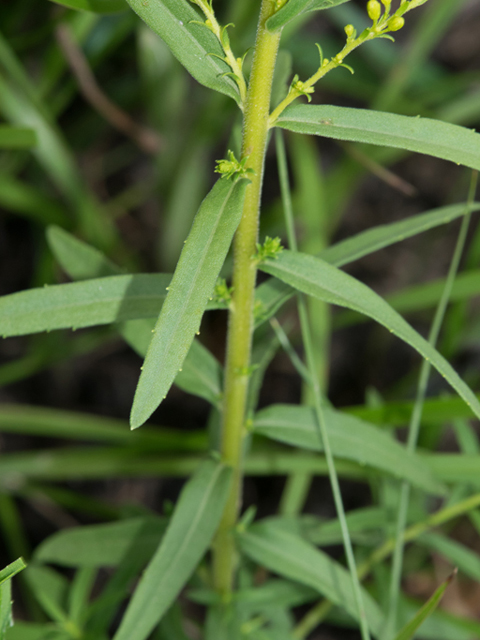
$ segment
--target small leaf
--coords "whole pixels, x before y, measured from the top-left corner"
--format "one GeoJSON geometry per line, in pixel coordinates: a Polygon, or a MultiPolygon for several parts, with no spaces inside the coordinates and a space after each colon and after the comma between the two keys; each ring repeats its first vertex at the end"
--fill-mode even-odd
{"type": "Polygon", "coordinates": [[[0,149],[27,149],[35,146],[37,141],[35,131],[29,128],[11,126],[2,124],[0,127],[0,149]]]}
{"type": "Polygon", "coordinates": [[[284,6],[271,17],[266,22],[267,29],[272,32],[277,31],[285,26],[289,21],[306,12],[329,9],[349,1],[350,0],[288,0],[284,6]]]}
{"type": "MultiPolygon", "coordinates": [[[[262,523],[250,527],[247,531],[238,533],[236,537],[242,552],[261,565],[278,574],[313,588],[337,605],[343,608],[358,620],[358,611],[354,595],[351,577],[346,569],[327,555],[299,537],[272,524],[262,523]]],[[[369,627],[375,635],[378,635],[383,623],[383,617],[379,607],[370,595],[362,587],[362,597],[369,627]]]]}
{"type": "Polygon", "coordinates": [[[169,291],[156,325],[149,347],[135,395],[131,416],[131,428],[137,428],[147,420],[164,398],[182,365],[201,322],[202,316],[214,289],[215,284],[241,217],[246,184],[245,180],[235,182],[220,178],[204,200],[196,216],[169,287],[169,291]]]}
{"type": "Polygon", "coordinates": [[[127,10],[128,6],[126,0],[51,0],[51,1],[71,9],[92,12],[100,14],[109,14],[127,10]]]}
{"type": "Polygon", "coordinates": [[[330,138],[397,148],[429,155],[454,162],[480,171],[480,135],[473,130],[441,121],[425,118],[407,116],[377,111],[325,105],[298,105],[289,106],[280,116],[275,125],[295,132],[321,136],[330,138]]]}
{"type": "Polygon", "coordinates": [[[205,86],[225,94],[234,99],[238,103],[240,99],[239,92],[236,84],[227,74],[231,72],[230,68],[223,60],[224,52],[216,36],[208,29],[198,23],[199,15],[191,5],[185,0],[127,0],[131,7],[148,26],[162,38],[174,55],[196,80],[205,86]]]}
{"type": "Polygon", "coordinates": [[[190,577],[209,546],[219,523],[229,491],[231,470],[220,463],[208,459],[200,467],[184,487],[168,528],[158,549],[142,576],[113,640],[145,640],[175,599],[190,577]]]}
{"type": "MultiPolygon", "coordinates": [[[[446,490],[436,480],[427,465],[420,458],[409,452],[386,433],[368,423],[338,411],[324,408],[325,420],[333,455],[337,457],[353,460],[361,464],[382,470],[406,480],[428,492],[443,494],[446,490]]],[[[257,413],[254,418],[254,432],[291,445],[317,451],[323,451],[323,446],[319,440],[314,410],[308,406],[286,405],[273,405],[257,413]]]]}
{"type": "Polygon", "coordinates": [[[413,619],[403,628],[395,638],[395,640],[411,640],[414,636],[416,631],[422,624],[435,610],[438,606],[448,586],[455,576],[456,571],[449,576],[449,577],[445,582],[440,585],[431,597],[417,613],[413,619]]]}
{"type": "Polygon", "coordinates": [[[448,362],[395,311],[384,300],[368,287],[349,275],[315,257],[286,250],[280,254],[276,260],[261,264],[260,269],[286,282],[302,292],[329,303],[353,309],[374,319],[415,349],[430,362],[465,401],[476,415],[480,418],[480,403],[470,389],[461,379],[448,362]]]}

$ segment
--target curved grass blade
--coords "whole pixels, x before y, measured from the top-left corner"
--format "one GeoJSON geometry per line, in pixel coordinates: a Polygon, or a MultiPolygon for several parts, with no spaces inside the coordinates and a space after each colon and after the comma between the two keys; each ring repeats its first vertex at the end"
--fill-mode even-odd
{"type": "Polygon", "coordinates": [[[131,416],[131,428],[136,428],[145,422],[165,397],[181,367],[199,327],[203,314],[228,251],[235,231],[240,220],[247,181],[242,179],[236,182],[220,178],[204,200],[196,216],[169,287],[169,291],[156,325],[149,347],[135,395],[131,416]]]}
{"type": "MultiPolygon", "coordinates": [[[[358,619],[357,607],[353,591],[352,580],[347,570],[324,553],[298,536],[275,526],[266,523],[252,526],[246,531],[237,534],[237,540],[240,548],[245,555],[276,573],[315,589],[335,604],[343,608],[356,619],[358,619]]],[[[379,607],[367,591],[362,588],[362,597],[369,627],[375,635],[379,635],[383,622],[383,617],[379,607]]]]}
{"type": "Polygon", "coordinates": [[[473,130],[441,121],[426,118],[412,117],[378,111],[323,105],[302,105],[298,104],[287,108],[280,116],[275,125],[295,132],[316,135],[336,139],[397,148],[429,155],[454,162],[480,171],[480,135],[473,130]]]}
{"type": "MultiPolygon", "coordinates": [[[[317,256],[334,266],[339,267],[400,241],[456,219],[465,214],[465,203],[440,208],[397,222],[369,229],[352,237],[328,247],[317,256]]],[[[257,288],[256,296],[259,313],[257,325],[269,318],[289,299],[294,295],[294,290],[286,284],[275,279],[271,279],[257,288]]],[[[473,203],[471,211],[480,211],[480,203],[473,203]]]]}
{"type": "Polygon", "coordinates": [[[0,127],[0,149],[27,149],[35,146],[37,141],[35,131],[32,129],[24,127],[17,127],[2,124],[0,127]]]}
{"type": "Polygon", "coordinates": [[[88,11],[101,14],[108,14],[115,13],[127,10],[128,6],[126,0],[51,0],[52,2],[75,10],[88,11]]]}
{"type": "Polygon", "coordinates": [[[96,525],[88,525],[62,530],[49,537],[37,547],[34,558],[36,562],[57,564],[69,567],[112,567],[118,565],[132,548],[147,562],[155,551],[166,529],[167,523],[165,518],[151,516],[142,518],[136,518],[112,523],[96,525]]]}
{"type": "Polygon", "coordinates": [[[442,583],[427,602],[425,604],[417,613],[413,619],[401,630],[395,638],[395,640],[411,640],[420,626],[435,610],[438,606],[443,596],[445,591],[455,576],[456,571],[449,576],[449,577],[446,581],[442,583]]]}
{"type": "Polygon", "coordinates": [[[427,360],[431,363],[472,409],[476,416],[480,418],[480,403],[470,389],[461,379],[445,359],[396,312],[384,300],[368,287],[349,275],[321,260],[312,256],[285,250],[275,259],[258,265],[260,269],[282,280],[302,292],[327,302],[355,310],[374,319],[414,348],[427,360]]]}
{"type": "MultiPolygon", "coordinates": [[[[435,494],[445,494],[445,489],[434,477],[428,465],[415,455],[410,453],[386,433],[364,421],[331,409],[324,408],[326,426],[334,456],[356,461],[360,464],[380,469],[399,478],[406,479],[419,488],[435,494]]],[[[291,445],[311,450],[322,451],[323,449],[319,441],[314,412],[310,406],[283,405],[273,405],[255,414],[253,425],[254,432],[291,445]]]]}
{"type": "Polygon", "coordinates": [[[217,37],[207,28],[194,22],[203,20],[191,5],[185,0],[127,0],[129,5],[150,28],[162,38],[174,55],[196,80],[205,86],[220,92],[232,98],[239,104],[240,96],[237,87],[233,80],[225,74],[231,72],[230,67],[223,61],[224,53],[217,37]]]}
{"type": "Polygon", "coordinates": [[[217,462],[208,459],[191,478],[183,490],[167,530],[158,549],[141,578],[113,640],[145,640],[177,596],[179,592],[188,580],[209,546],[220,520],[228,494],[232,470],[217,462]]]}
{"type": "Polygon", "coordinates": [[[350,0],[288,0],[286,4],[270,18],[266,22],[267,29],[272,32],[277,31],[285,26],[291,20],[306,12],[329,9],[349,1],[350,0]]]}
{"type": "Polygon", "coordinates": [[[7,337],[68,328],[73,329],[117,322],[134,319],[156,317],[166,296],[166,289],[171,279],[170,274],[139,274],[110,277],[33,289],[0,297],[0,336],[7,337]]]}

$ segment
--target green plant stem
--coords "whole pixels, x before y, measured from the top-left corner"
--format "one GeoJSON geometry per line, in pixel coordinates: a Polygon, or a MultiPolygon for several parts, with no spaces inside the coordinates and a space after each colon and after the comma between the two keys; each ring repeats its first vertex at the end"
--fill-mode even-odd
{"type": "Polygon", "coordinates": [[[257,264],[254,258],[258,236],[258,223],[264,164],[268,135],[268,122],[273,75],[280,37],[280,33],[269,33],[265,26],[266,21],[276,10],[274,0],[262,0],[253,60],[244,116],[242,158],[248,156],[247,167],[255,171],[247,188],[242,219],[235,236],[234,245],[233,294],[229,318],[227,345],[221,451],[222,460],[234,469],[231,491],[214,543],[213,572],[214,587],[227,599],[233,587],[236,554],[232,532],[238,517],[241,499],[243,443],[253,327],[253,311],[257,264]]]}
{"type": "MultiPolygon", "coordinates": [[[[334,501],[342,533],[343,543],[352,580],[353,590],[358,612],[362,640],[370,640],[370,636],[358,577],[356,564],[347,523],[335,464],[330,444],[324,416],[318,372],[313,345],[309,316],[305,296],[299,294],[297,298],[300,324],[313,398],[319,439],[323,444],[334,501]]],[[[282,131],[276,130],[276,138],[282,198],[289,245],[292,251],[298,251],[293,219],[293,213],[284,145],[282,131]]]]}
{"type": "MultiPolygon", "coordinates": [[[[394,636],[396,624],[404,550],[404,542],[403,535],[407,521],[407,515],[410,496],[410,485],[404,481],[401,486],[400,499],[397,516],[396,531],[396,542],[393,555],[387,619],[383,636],[387,640],[394,636]]],[[[453,286],[459,267],[466,241],[470,220],[470,209],[475,197],[478,177],[478,172],[474,171],[472,177],[464,216],[441,297],[437,307],[428,338],[429,343],[434,347],[436,346],[447,308],[453,286]]],[[[407,449],[412,452],[416,449],[420,428],[424,402],[426,396],[431,367],[428,361],[424,360],[421,367],[415,402],[410,420],[407,443],[407,449]]]]}

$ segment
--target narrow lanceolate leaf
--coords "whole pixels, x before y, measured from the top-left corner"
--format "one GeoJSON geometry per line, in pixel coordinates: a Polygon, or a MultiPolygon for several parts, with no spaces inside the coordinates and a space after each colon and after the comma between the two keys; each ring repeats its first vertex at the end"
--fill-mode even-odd
{"type": "Polygon", "coordinates": [[[36,135],[33,129],[22,127],[17,127],[6,125],[0,125],[0,149],[27,149],[36,145],[36,135]]]}
{"type": "MultiPolygon", "coordinates": [[[[428,230],[449,222],[465,214],[467,207],[463,203],[443,207],[397,222],[372,228],[331,246],[322,251],[318,257],[337,267],[347,264],[381,249],[428,230]]],[[[294,293],[294,289],[288,285],[275,279],[271,279],[259,286],[256,292],[257,307],[262,309],[259,319],[258,324],[272,316],[294,293]]],[[[467,210],[474,211],[480,211],[480,203],[475,203],[467,210]]]]}
{"type": "Polygon", "coordinates": [[[260,265],[261,269],[289,284],[299,291],[330,303],[352,309],[370,317],[377,321],[414,348],[435,367],[471,408],[476,415],[480,418],[480,403],[470,389],[441,355],[421,336],[382,298],[371,289],[351,276],[321,260],[309,255],[284,250],[276,260],[270,260],[260,265]]]}
{"type": "Polygon", "coordinates": [[[171,279],[170,274],[140,274],[134,275],[116,276],[28,290],[5,296],[0,298],[0,336],[7,337],[66,328],[74,329],[140,318],[155,317],[159,312],[166,295],[166,289],[171,279]]]}
{"type": "Polygon", "coordinates": [[[51,563],[69,567],[110,567],[118,565],[133,549],[147,562],[155,551],[165,531],[167,522],[165,518],[150,516],[130,519],[112,523],[69,528],[58,532],[48,538],[36,549],[34,558],[36,562],[51,563]]]}
{"type": "Polygon", "coordinates": [[[191,478],[183,490],[168,528],[160,545],[143,575],[130,602],[114,640],[145,640],[175,599],[192,574],[195,568],[207,550],[219,523],[228,494],[231,475],[231,470],[220,463],[208,459],[191,478]]]}
{"type": "Polygon", "coordinates": [[[295,132],[322,136],[330,138],[397,148],[429,155],[454,162],[480,171],[480,135],[473,130],[437,120],[417,117],[412,117],[377,111],[324,105],[307,105],[299,104],[287,108],[277,120],[275,125],[295,132]]]}
{"type": "Polygon", "coordinates": [[[271,17],[267,20],[266,25],[269,31],[273,32],[279,30],[292,19],[306,12],[329,9],[349,1],[350,0],[288,0],[284,6],[271,17]]]}
{"type": "MultiPolygon", "coordinates": [[[[418,457],[408,451],[388,434],[368,423],[343,413],[324,408],[325,420],[333,455],[347,459],[390,473],[399,478],[407,480],[416,486],[433,493],[444,493],[444,488],[435,479],[427,464],[418,457]]],[[[323,447],[319,439],[314,410],[310,407],[293,405],[273,405],[255,414],[253,427],[257,433],[291,445],[321,452],[323,447]]]]}
{"type": "Polygon", "coordinates": [[[217,182],[202,204],[196,216],[178,263],[164,304],[153,334],[136,391],[131,416],[132,429],[138,427],[146,421],[165,396],[179,371],[195,336],[199,329],[203,313],[213,292],[214,286],[230,246],[232,238],[240,220],[247,181],[243,180],[235,182],[221,177],[217,182]]]}
{"type": "MultiPolygon", "coordinates": [[[[358,611],[354,595],[351,576],[345,568],[318,549],[298,536],[281,528],[266,523],[253,526],[244,532],[237,534],[237,540],[243,553],[263,566],[278,574],[313,588],[332,602],[344,609],[358,620],[358,611]]],[[[382,628],[383,618],[380,609],[369,593],[362,589],[362,595],[369,628],[376,637],[382,628]]]]}
{"type": "Polygon", "coordinates": [[[69,276],[74,280],[83,280],[121,274],[121,269],[109,260],[104,253],[77,238],[73,235],[62,228],[55,225],[48,226],[46,234],[47,241],[52,252],[59,263],[69,276]]]}
{"type": "Polygon", "coordinates": [[[51,1],[71,9],[94,12],[94,13],[105,14],[116,13],[128,9],[128,6],[125,0],[51,0],[51,1]]]}
{"type": "Polygon", "coordinates": [[[417,630],[422,624],[435,610],[439,604],[448,586],[454,577],[456,572],[454,572],[434,593],[431,597],[408,624],[401,630],[395,638],[395,640],[410,640],[414,637],[417,630]]]}
{"type": "Polygon", "coordinates": [[[194,23],[205,19],[185,0],[127,0],[131,7],[148,26],[162,38],[174,55],[185,67],[196,80],[205,86],[225,94],[239,102],[239,92],[235,83],[230,77],[222,74],[231,72],[231,68],[221,59],[225,56],[222,47],[216,37],[207,27],[194,23]]]}

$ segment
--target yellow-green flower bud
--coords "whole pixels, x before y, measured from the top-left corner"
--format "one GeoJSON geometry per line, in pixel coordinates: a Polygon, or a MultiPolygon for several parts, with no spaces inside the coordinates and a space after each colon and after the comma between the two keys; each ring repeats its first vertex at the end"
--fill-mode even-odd
{"type": "Polygon", "coordinates": [[[404,26],[405,22],[404,18],[399,16],[392,16],[394,17],[390,18],[387,24],[389,30],[392,31],[398,31],[404,26]]]}
{"type": "Polygon", "coordinates": [[[380,2],[377,1],[379,0],[369,0],[367,4],[367,11],[368,15],[372,21],[376,22],[380,18],[381,12],[381,7],[380,2]]]}
{"type": "Polygon", "coordinates": [[[345,29],[344,29],[348,39],[353,38],[355,37],[356,33],[356,31],[353,25],[349,24],[345,26],[345,29]]]}

